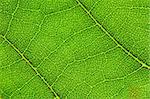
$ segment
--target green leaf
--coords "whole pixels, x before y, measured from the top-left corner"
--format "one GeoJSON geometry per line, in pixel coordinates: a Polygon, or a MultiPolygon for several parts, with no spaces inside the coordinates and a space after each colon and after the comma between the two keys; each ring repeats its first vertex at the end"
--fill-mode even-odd
{"type": "Polygon", "coordinates": [[[150,57],[149,59],[150,51],[150,19],[149,21],[150,13],[150,0],[0,0],[0,99],[61,99],[136,99],[150,99],[150,57]]]}

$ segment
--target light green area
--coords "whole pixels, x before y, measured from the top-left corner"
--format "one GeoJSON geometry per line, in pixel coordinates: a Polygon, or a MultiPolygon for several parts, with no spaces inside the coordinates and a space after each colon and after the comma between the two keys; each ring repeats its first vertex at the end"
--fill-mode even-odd
{"type": "Polygon", "coordinates": [[[0,0],[0,99],[68,99],[150,99],[150,29],[150,0],[0,0]]]}

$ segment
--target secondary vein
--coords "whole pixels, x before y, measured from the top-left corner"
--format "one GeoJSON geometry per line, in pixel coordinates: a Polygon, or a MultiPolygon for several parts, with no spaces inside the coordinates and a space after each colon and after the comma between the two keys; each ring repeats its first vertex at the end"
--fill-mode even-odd
{"type": "Polygon", "coordinates": [[[26,62],[34,71],[41,79],[48,87],[52,92],[55,96],[56,97],[59,99],[58,97],[59,97],[55,91],[53,89],[51,85],[49,85],[49,84],[42,75],[38,72],[37,68],[33,66],[31,62],[22,54],[20,50],[9,41],[5,36],[1,35],[0,36],[1,37],[14,49],[23,59],[23,60],[27,61],[26,62]]]}
{"type": "Polygon", "coordinates": [[[88,15],[97,25],[101,30],[102,28],[103,33],[104,31],[108,37],[116,44],[126,53],[139,63],[143,66],[142,67],[149,69],[150,69],[150,65],[149,67],[147,64],[142,61],[137,57],[129,51],[118,42],[106,29],[101,25],[91,13],[92,12],[88,11],[86,7],[78,0],[75,1],[80,5],[80,6],[88,15]]]}

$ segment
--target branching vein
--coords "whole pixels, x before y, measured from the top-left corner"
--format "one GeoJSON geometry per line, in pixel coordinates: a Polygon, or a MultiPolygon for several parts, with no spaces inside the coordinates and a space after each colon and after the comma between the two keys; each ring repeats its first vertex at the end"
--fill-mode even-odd
{"type": "Polygon", "coordinates": [[[96,19],[87,9],[79,0],[76,0],[77,2],[80,6],[88,15],[95,23],[96,24],[97,24],[102,31],[105,32],[108,37],[116,44],[126,53],[139,63],[143,66],[142,67],[149,69],[150,69],[150,66],[149,66],[142,61],[137,57],[134,55],[128,50],[124,47],[121,45],[123,44],[121,44],[108,32],[96,19]]]}
{"type": "Polygon", "coordinates": [[[21,56],[23,60],[25,60],[28,65],[33,69],[37,76],[38,75],[41,79],[44,83],[45,83],[55,96],[55,97],[59,97],[55,91],[53,89],[42,75],[38,72],[37,68],[35,68],[32,64],[24,55],[25,54],[22,54],[20,50],[9,41],[6,37],[1,35],[2,38],[3,36],[3,38],[15,51],[21,56]]]}
{"type": "Polygon", "coordinates": [[[17,11],[19,7],[19,2],[18,0],[17,5],[14,11],[11,15],[11,18],[8,24],[8,27],[4,36],[6,36],[9,31],[11,25],[14,18],[14,16],[17,11]]]}

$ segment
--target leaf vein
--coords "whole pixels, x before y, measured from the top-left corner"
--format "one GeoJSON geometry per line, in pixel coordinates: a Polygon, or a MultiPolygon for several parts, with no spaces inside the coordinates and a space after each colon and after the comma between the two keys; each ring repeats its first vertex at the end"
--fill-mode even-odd
{"type": "Polygon", "coordinates": [[[13,92],[12,93],[9,97],[11,98],[16,92],[20,90],[29,83],[31,82],[29,81],[31,81],[38,75],[35,75],[32,77],[27,81],[19,88],[17,89],[13,92]]]}
{"type": "Polygon", "coordinates": [[[17,5],[14,11],[11,15],[11,18],[8,24],[8,26],[6,32],[4,36],[6,36],[10,29],[12,22],[14,18],[14,16],[17,11],[19,7],[19,2],[20,4],[19,0],[18,0],[17,5]]]}
{"type": "Polygon", "coordinates": [[[105,33],[106,33],[107,36],[116,44],[127,54],[135,60],[143,66],[141,67],[146,67],[148,70],[150,67],[150,66],[149,66],[139,59],[128,50],[124,47],[123,48],[122,44],[119,43],[107,30],[99,23],[91,13],[92,12],[89,12],[85,6],[78,0],[76,0],[77,2],[80,6],[87,14],[95,23],[96,24],[98,25],[101,30],[105,33]]]}
{"type": "Polygon", "coordinates": [[[39,33],[43,24],[45,20],[48,16],[60,13],[63,13],[65,11],[71,10],[78,6],[78,5],[71,7],[67,9],[55,12],[45,15],[40,24],[39,25],[38,31],[37,31],[33,37],[32,37],[27,46],[23,52],[24,54],[26,51],[30,46],[32,42],[39,33]]]}
{"type": "Polygon", "coordinates": [[[106,82],[113,81],[126,79],[127,77],[132,75],[142,69],[142,67],[139,67],[139,68],[128,74],[122,77],[110,79],[104,79],[104,80],[97,83],[98,84],[93,85],[93,88],[97,86],[99,84],[106,82]]]}
{"type": "MultiPolygon", "coordinates": [[[[116,46],[104,52],[99,53],[88,57],[83,59],[78,60],[74,60],[73,62],[66,64],[65,68],[64,68],[60,74],[59,74],[55,80],[51,85],[52,86],[56,83],[61,76],[62,74],[63,76],[63,74],[68,67],[70,65],[76,62],[85,61],[88,59],[93,58],[97,56],[105,54],[111,51],[116,49],[118,46],[116,46]]],[[[90,84],[89,86],[91,86],[90,84]]]]}
{"type": "Polygon", "coordinates": [[[62,47],[65,42],[66,44],[66,40],[67,41],[73,37],[74,36],[82,32],[83,31],[84,31],[91,28],[95,27],[97,25],[94,25],[87,27],[81,30],[74,33],[65,39],[62,43],[62,44],[59,45],[56,49],[51,52],[39,63],[38,67],[52,54],[58,50],[58,49],[62,47]]]}
{"type": "Polygon", "coordinates": [[[56,97],[60,97],[58,95],[53,89],[42,75],[38,72],[37,68],[35,68],[32,64],[24,55],[25,54],[22,54],[20,50],[14,45],[4,36],[1,35],[2,38],[3,36],[3,40],[4,38],[6,42],[19,54],[23,59],[24,60],[25,60],[28,65],[33,69],[37,76],[38,75],[40,78],[47,86],[52,92],[56,97]]]}

